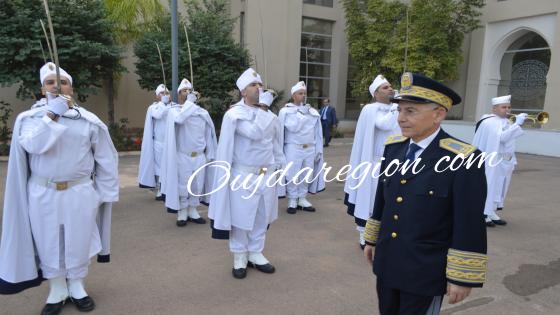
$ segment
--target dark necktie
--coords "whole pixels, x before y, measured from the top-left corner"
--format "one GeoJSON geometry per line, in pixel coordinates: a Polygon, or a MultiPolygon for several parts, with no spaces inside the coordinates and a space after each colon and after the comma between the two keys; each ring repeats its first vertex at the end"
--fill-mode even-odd
{"type": "Polygon", "coordinates": [[[409,148],[405,158],[405,162],[407,160],[411,161],[408,163],[412,163],[415,159],[415,154],[419,149],[420,151],[421,147],[414,143],[410,143],[409,148]]]}

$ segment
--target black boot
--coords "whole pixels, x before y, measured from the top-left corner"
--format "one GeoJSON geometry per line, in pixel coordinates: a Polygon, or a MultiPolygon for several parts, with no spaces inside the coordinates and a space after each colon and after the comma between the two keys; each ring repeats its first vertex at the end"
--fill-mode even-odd
{"type": "Polygon", "coordinates": [[[238,279],[242,279],[246,277],[247,273],[247,269],[245,268],[240,268],[238,269],[232,268],[232,274],[234,278],[238,279]]]}
{"type": "Polygon", "coordinates": [[[248,263],[248,267],[255,268],[261,272],[270,274],[275,272],[275,268],[272,264],[268,263],[263,265],[259,265],[249,261],[248,263]]]}
{"type": "Polygon", "coordinates": [[[86,297],[79,299],[77,299],[71,298],[72,302],[76,305],[77,309],[81,312],[87,312],[92,311],[95,307],[95,303],[94,301],[91,297],[87,296],[86,297]]]}

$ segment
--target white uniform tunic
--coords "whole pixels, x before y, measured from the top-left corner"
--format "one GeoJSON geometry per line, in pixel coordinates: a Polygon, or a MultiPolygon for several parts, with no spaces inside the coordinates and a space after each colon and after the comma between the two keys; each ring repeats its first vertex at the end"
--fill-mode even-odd
{"type": "Polygon", "coordinates": [[[503,205],[504,200],[512,173],[516,164],[515,149],[515,143],[516,139],[525,133],[520,126],[516,124],[511,124],[508,119],[492,115],[482,116],[482,120],[473,140],[473,145],[477,146],[482,152],[491,153],[496,152],[498,158],[502,160],[497,166],[492,167],[487,160],[485,171],[486,171],[487,187],[488,191],[484,214],[494,218],[496,208],[503,205]]]}
{"type": "Polygon", "coordinates": [[[84,119],[74,120],[62,117],[56,122],[45,116],[31,116],[23,119],[19,137],[19,143],[29,155],[29,165],[31,173],[28,183],[29,214],[33,237],[36,245],[42,269],[46,278],[51,278],[64,275],[70,278],[82,278],[86,276],[89,259],[101,250],[99,231],[96,224],[97,211],[101,202],[112,202],[118,200],[118,179],[116,175],[116,161],[112,159],[114,148],[110,139],[95,125],[84,119]],[[66,190],[57,190],[51,187],[45,187],[46,179],[50,182],[77,182],[66,190]],[[90,178],[95,168],[96,180],[95,185],[90,178]]]}
{"type": "MultiPolygon", "coordinates": [[[[288,198],[293,198],[304,197],[307,195],[309,183],[298,178],[298,184],[294,183],[295,176],[301,169],[306,168],[314,169],[316,155],[323,152],[317,152],[316,145],[318,141],[322,143],[322,138],[318,139],[316,136],[318,133],[316,128],[321,128],[319,115],[313,115],[309,106],[304,105],[302,106],[297,106],[297,111],[286,114],[284,121],[284,153],[286,157],[287,163],[293,163],[286,175],[286,179],[288,182],[286,189],[288,198]]],[[[288,104],[289,108],[296,105],[288,104]]]]}
{"type": "Polygon", "coordinates": [[[376,127],[374,138],[375,143],[373,156],[378,162],[383,156],[385,146],[384,144],[386,140],[389,136],[402,133],[397,121],[398,113],[396,112],[390,112],[391,106],[390,104],[385,104],[379,103],[378,113],[375,118],[375,129],[376,127]]]}
{"type": "MultiPolygon", "coordinates": [[[[276,186],[267,187],[266,182],[274,183],[275,178],[271,179],[271,175],[276,169],[285,164],[280,143],[280,127],[277,117],[273,113],[249,106],[241,101],[225,113],[218,149],[217,159],[231,164],[231,176],[228,185],[212,195],[210,201],[209,217],[214,220],[214,227],[221,230],[231,230],[230,237],[230,251],[235,252],[262,252],[265,242],[265,237],[268,225],[278,217],[278,198],[276,186]],[[238,188],[251,175],[251,179],[247,183],[248,188],[238,188]]],[[[219,183],[218,179],[223,175],[217,172],[215,177],[214,190],[219,183]]]]}
{"type": "Polygon", "coordinates": [[[377,176],[380,170],[376,170],[375,176],[371,176],[371,172],[381,160],[384,150],[387,137],[401,133],[397,120],[398,112],[391,110],[391,104],[386,104],[377,102],[364,106],[360,114],[357,125],[349,165],[356,170],[361,163],[369,163],[371,167],[367,175],[362,175],[361,172],[366,172],[364,168],[360,169],[354,176],[348,175],[346,181],[344,190],[347,195],[345,202],[348,207],[348,213],[354,216],[356,222],[360,228],[365,226],[366,221],[371,215],[373,208],[378,180],[377,176]],[[362,176],[366,176],[363,180],[362,181],[362,176]]]}
{"type": "MultiPolygon", "coordinates": [[[[233,210],[232,225],[245,230],[253,230],[255,226],[255,220],[258,211],[265,211],[264,218],[277,218],[278,201],[275,187],[266,187],[266,181],[272,172],[284,162],[278,140],[279,125],[276,116],[270,112],[266,112],[258,108],[242,105],[244,111],[248,111],[253,118],[249,120],[242,120],[238,122],[235,133],[232,166],[232,178],[238,177],[243,179],[250,174],[254,176],[248,189],[240,189],[231,193],[230,203],[233,210]],[[257,183],[256,179],[260,168],[267,168],[267,172],[253,196],[247,199],[243,197],[250,196],[257,183]],[[259,120],[260,124],[255,121],[259,120]]],[[[270,222],[273,220],[265,220],[270,222]]]]}
{"type": "Polygon", "coordinates": [[[511,124],[509,120],[510,119],[502,118],[502,128],[504,131],[501,136],[499,151],[500,155],[503,159],[503,163],[500,163],[501,171],[501,177],[499,180],[499,191],[497,192],[498,196],[497,207],[503,207],[513,172],[517,162],[515,154],[516,139],[524,133],[521,127],[516,124],[511,124]]]}
{"type": "Polygon", "coordinates": [[[153,121],[154,156],[155,170],[155,175],[160,177],[161,169],[161,159],[164,146],[166,131],[167,110],[168,112],[169,107],[162,102],[159,102],[151,106],[150,110],[153,121]]]}
{"type": "MultiPolygon", "coordinates": [[[[182,108],[174,108],[175,111],[180,110],[182,111],[174,118],[177,155],[178,177],[180,204],[182,209],[192,206],[198,206],[200,203],[200,197],[189,194],[187,187],[188,182],[194,171],[198,169],[210,160],[214,160],[215,148],[214,132],[203,115],[209,116],[205,110],[187,101],[182,108]],[[196,106],[198,110],[193,114],[187,115],[191,106],[196,106]]],[[[190,190],[197,195],[202,194],[205,182],[205,176],[204,172],[199,172],[195,178],[190,190]]]]}

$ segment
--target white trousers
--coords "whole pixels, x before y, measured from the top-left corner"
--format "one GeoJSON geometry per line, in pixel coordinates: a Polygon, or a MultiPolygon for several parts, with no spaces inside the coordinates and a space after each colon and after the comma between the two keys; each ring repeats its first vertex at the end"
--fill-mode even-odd
{"type": "Polygon", "coordinates": [[[88,274],[88,270],[90,262],[89,260],[86,265],[73,268],[63,269],[53,269],[47,266],[40,265],[43,272],[43,277],[47,279],[52,279],[60,277],[64,277],[68,279],[85,279],[88,274]]]}
{"type": "Polygon", "coordinates": [[[309,183],[303,180],[303,179],[307,172],[302,172],[302,174],[296,178],[297,173],[304,168],[309,168],[313,170],[315,162],[315,149],[314,144],[304,149],[302,145],[292,144],[285,144],[284,149],[286,157],[287,163],[293,162],[291,166],[288,170],[286,177],[287,182],[286,191],[287,197],[291,199],[306,197],[308,190],[309,183]],[[294,180],[300,183],[295,185],[294,180]]]}
{"type": "Polygon", "coordinates": [[[264,250],[266,234],[268,226],[268,224],[264,202],[264,198],[260,197],[259,206],[256,215],[253,228],[252,230],[244,230],[234,226],[232,226],[229,245],[230,247],[230,251],[234,253],[238,253],[253,252],[260,253],[264,250]]]}
{"type": "Polygon", "coordinates": [[[493,203],[491,207],[486,206],[484,214],[492,217],[496,217],[496,209],[499,207],[503,207],[503,205],[511,179],[512,174],[515,166],[511,161],[502,161],[497,167],[496,177],[493,183],[495,192],[493,198],[493,203]]]}
{"type": "Polygon", "coordinates": [[[501,192],[501,198],[499,202],[498,203],[497,207],[502,208],[504,207],[504,203],[507,195],[508,190],[510,185],[513,172],[513,168],[505,177],[503,181],[503,186],[501,192]]]}
{"type": "Polygon", "coordinates": [[[91,258],[101,251],[101,243],[96,221],[100,199],[91,182],[77,185],[60,191],[42,186],[29,180],[28,190],[29,214],[32,232],[40,262],[40,267],[45,273],[45,278],[49,279],[64,275],[68,278],[84,278],[86,274],[91,258]]]}
{"type": "Polygon", "coordinates": [[[164,142],[154,141],[153,143],[154,157],[154,172],[156,176],[161,176],[161,169],[163,152],[164,146],[164,142]]]}
{"type": "MultiPolygon", "coordinates": [[[[196,170],[206,163],[206,158],[204,154],[201,154],[196,157],[192,157],[188,156],[184,153],[178,153],[178,180],[179,196],[181,209],[189,207],[196,207],[200,205],[200,197],[194,196],[188,192],[188,182],[194,171],[196,170]]],[[[201,170],[193,180],[190,188],[192,192],[198,195],[202,194],[205,180],[205,171],[201,170]]]]}

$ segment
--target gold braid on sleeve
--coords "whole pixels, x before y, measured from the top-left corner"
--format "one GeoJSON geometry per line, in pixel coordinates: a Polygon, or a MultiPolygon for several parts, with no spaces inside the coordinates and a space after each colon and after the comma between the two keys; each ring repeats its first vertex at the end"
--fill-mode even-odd
{"type": "Polygon", "coordinates": [[[449,249],[447,259],[446,275],[448,279],[460,282],[475,284],[481,284],[485,282],[486,278],[488,257],[484,254],[474,252],[462,251],[454,249],[449,249]]]}
{"type": "Polygon", "coordinates": [[[379,233],[380,227],[381,222],[377,220],[370,218],[367,222],[365,228],[364,237],[366,244],[370,245],[374,245],[376,244],[379,233]]]}

